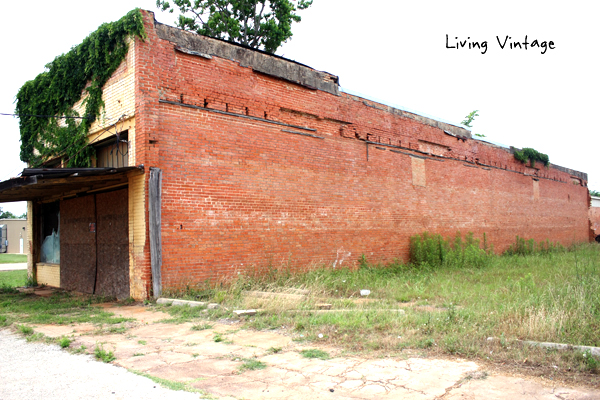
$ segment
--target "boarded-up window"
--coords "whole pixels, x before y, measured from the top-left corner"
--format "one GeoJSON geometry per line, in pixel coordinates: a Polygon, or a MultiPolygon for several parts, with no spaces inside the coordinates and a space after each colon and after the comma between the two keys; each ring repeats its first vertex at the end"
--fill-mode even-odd
{"type": "Polygon", "coordinates": [[[411,157],[412,173],[412,181],[413,185],[425,187],[426,186],[425,163],[425,159],[415,157],[411,157]]]}
{"type": "Polygon", "coordinates": [[[129,147],[127,132],[122,132],[117,138],[116,136],[103,142],[96,146],[96,167],[112,167],[116,168],[128,166],[128,145],[129,147]]]}
{"type": "Polygon", "coordinates": [[[533,186],[534,200],[539,200],[540,196],[539,181],[537,180],[533,180],[533,186]]]}

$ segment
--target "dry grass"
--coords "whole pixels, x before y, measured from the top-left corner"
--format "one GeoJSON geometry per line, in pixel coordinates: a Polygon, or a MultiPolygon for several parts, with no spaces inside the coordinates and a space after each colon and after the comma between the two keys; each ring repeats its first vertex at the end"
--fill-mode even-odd
{"type": "MultiPolygon", "coordinates": [[[[437,355],[452,354],[536,373],[582,377],[598,384],[598,360],[584,356],[579,352],[559,352],[533,348],[520,344],[522,340],[557,342],[577,345],[600,346],[600,246],[591,243],[568,251],[561,250],[539,254],[504,256],[489,256],[477,267],[414,268],[408,265],[373,266],[363,262],[363,267],[355,270],[322,268],[296,274],[283,269],[260,275],[240,275],[239,279],[219,289],[199,289],[205,293],[212,290],[208,298],[217,298],[230,309],[263,309],[262,313],[246,319],[247,326],[259,330],[285,327],[298,340],[312,341],[339,346],[347,351],[377,354],[395,354],[405,352],[424,352],[437,355]],[[286,294],[272,297],[248,295],[248,290],[286,294]],[[317,312],[316,303],[332,303],[332,312],[317,312]],[[293,290],[306,290],[308,295],[294,297],[293,290]],[[369,289],[372,293],[366,298],[360,295],[360,289],[369,289]]],[[[223,310],[212,315],[218,318],[228,314],[223,310]]],[[[194,290],[188,290],[184,295],[195,298],[194,290]]]]}

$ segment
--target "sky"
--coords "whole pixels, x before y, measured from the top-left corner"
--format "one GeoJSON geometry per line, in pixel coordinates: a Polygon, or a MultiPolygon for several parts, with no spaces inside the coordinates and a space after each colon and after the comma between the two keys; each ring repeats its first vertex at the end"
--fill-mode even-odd
{"type": "MultiPolygon", "coordinates": [[[[600,190],[600,127],[595,121],[600,105],[600,57],[598,53],[600,2],[575,0],[570,2],[547,0],[484,2],[479,1],[331,0],[314,0],[313,6],[300,12],[303,21],[293,26],[294,37],[278,50],[277,54],[338,76],[343,90],[407,110],[452,123],[459,123],[474,109],[480,114],[473,122],[473,132],[487,136],[483,139],[508,146],[531,147],[549,155],[551,163],[588,173],[590,189],[600,190]],[[524,42],[527,37],[528,49],[511,48],[511,42],[524,42]]],[[[4,4],[0,20],[0,35],[3,39],[3,61],[0,65],[0,113],[13,113],[15,96],[21,86],[44,71],[44,65],[79,43],[102,23],[117,20],[136,7],[154,11],[158,21],[174,26],[176,15],[158,11],[153,0],[114,0],[92,1],[70,0],[31,0],[4,4]]],[[[16,176],[25,166],[19,159],[20,138],[17,118],[0,115],[0,181],[16,176]]],[[[0,207],[19,215],[26,211],[26,203],[2,203],[0,207]]]]}

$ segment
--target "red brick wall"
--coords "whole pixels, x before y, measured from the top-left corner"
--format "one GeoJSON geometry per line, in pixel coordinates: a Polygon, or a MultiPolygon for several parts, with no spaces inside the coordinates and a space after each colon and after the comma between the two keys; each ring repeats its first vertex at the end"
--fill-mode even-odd
{"type": "Polygon", "coordinates": [[[337,96],[261,74],[230,60],[217,57],[207,59],[175,51],[173,43],[157,38],[150,16],[146,22],[148,40],[139,44],[136,113],[137,151],[143,151],[146,166],[163,168],[162,240],[163,244],[163,285],[168,287],[231,275],[244,268],[329,265],[345,256],[344,265],[353,264],[363,253],[371,261],[389,262],[395,258],[407,260],[409,237],[427,230],[448,235],[471,231],[480,239],[484,232],[497,251],[504,251],[518,235],[531,239],[558,241],[565,245],[589,240],[587,187],[575,185],[569,173],[553,168],[534,169],[517,162],[509,151],[471,139],[464,140],[445,134],[441,129],[348,94],[337,96]],[[242,115],[237,117],[158,101],[180,102],[242,115]],[[309,131],[242,117],[247,115],[263,118],[316,130],[309,131]],[[368,145],[362,139],[403,147],[399,148],[368,145]],[[312,134],[321,138],[292,134],[283,130],[312,134]],[[443,156],[428,156],[413,149],[443,156]]]}

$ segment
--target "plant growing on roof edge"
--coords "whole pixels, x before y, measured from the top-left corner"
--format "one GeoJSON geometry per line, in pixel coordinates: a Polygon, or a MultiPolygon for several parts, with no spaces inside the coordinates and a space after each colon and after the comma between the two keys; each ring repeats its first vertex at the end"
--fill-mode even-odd
{"type": "Polygon", "coordinates": [[[102,88],[127,55],[129,37],[146,38],[142,15],[139,9],[134,9],[118,21],[103,24],[80,44],[74,47],[67,53],[59,56],[45,66],[47,70],[22,86],[16,96],[16,114],[20,115],[21,150],[20,159],[30,165],[37,166],[51,158],[64,155],[67,159],[67,167],[90,167],[93,150],[87,146],[87,136],[90,127],[96,119],[104,105],[102,99],[102,88]],[[84,95],[85,119],[67,119],[61,124],[62,119],[48,116],[73,117],[80,117],[72,108],[84,95]]]}
{"type": "Polygon", "coordinates": [[[297,15],[295,11],[305,9],[312,5],[312,0],[171,0],[156,0],[156,6],[162,10],[172,13],[175,8],[179,8],[178,27],[204,35],[227,40],[257,49],[261,48],[268,53],[273,53],[292,36],[291,26],[293,22],[301,22],[301,17],[297,15]]]}
{"type": "MultiPolygon", "coordinates": [[[[472,128],[471,124],[475,118],[475,117],[479,116],[478,111],[479,110],[474,110],[466,116],[464,120],[460,123],[463,125],[467,127],[472,128]]],[[[481,137],[486,137],[486,135],[482,134],[475,133],[474,136],[481,137]]]]}
{"type": "Polygon", "coordinates": [[[524,148],[521,150],[515,150],[514,157],[519,161],[525,164],[529,161],[532,168],[535,166],[535,162],[538,161],[542,162],[546,167],[549,166],[549,158],[547,154],[541,153],[536,150],[532,148],[524,148]]]}

